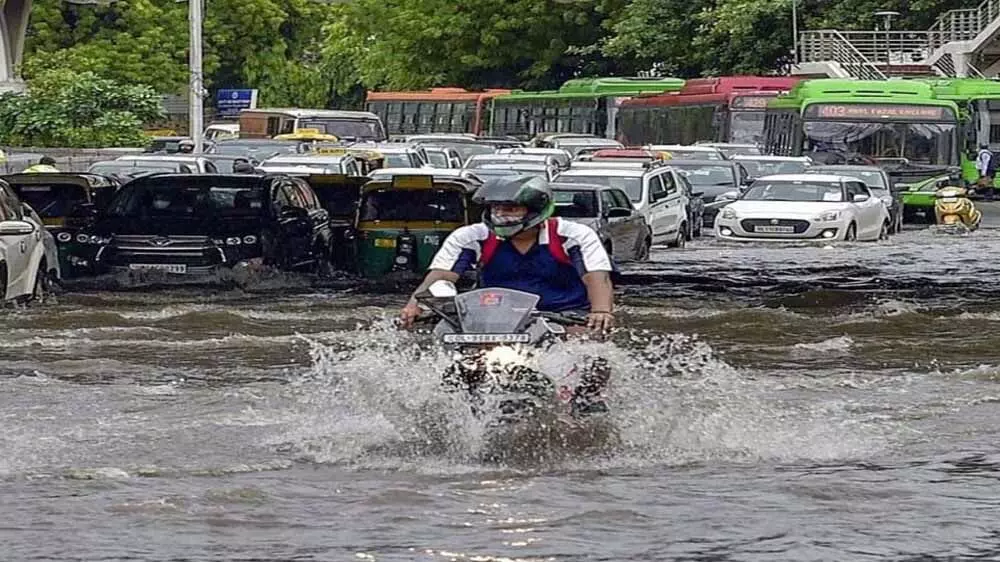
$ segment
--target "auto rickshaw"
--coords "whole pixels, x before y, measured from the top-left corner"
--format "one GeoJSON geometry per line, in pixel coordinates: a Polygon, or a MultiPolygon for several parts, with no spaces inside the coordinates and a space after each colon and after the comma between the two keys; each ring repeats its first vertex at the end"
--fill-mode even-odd
{"type": "Polygon", "coordinates": [[[87,173],[23,173],[3,176],[3,180],[7,182],[23,202],[31,206],[42,219],[44,224],[56,240],[62,276],[66,278],[87,274],[92,271],[94,246],[84,234],[110,202],[119,184],[106,176],[87,173]]]}
{"type": "Polygon", "coordinates": [[[334,268],[343,271],[353,271],[356,263],[355,255],[356,251],[354,240],[355,233],[354,227],[362,186],[368,182],[370,178],[358,176],[349,176],[341,174],[313,174],[303,178],[308,182],[329,214],[332,233],[331,261],[334,268]]]}
{"type": "Polygon", "coordinates": [[[479,216],[471,203],[471,196],[480,185],[479,181],[454,174],[428,174],[423,175],[409,174],[375,178],[363,186],[355,226],[357,254],[357,270],[362,276],[370,278],[395,277],[419,277],[426,271],[444,239],[455,229],[478,220],[479,216]]]}

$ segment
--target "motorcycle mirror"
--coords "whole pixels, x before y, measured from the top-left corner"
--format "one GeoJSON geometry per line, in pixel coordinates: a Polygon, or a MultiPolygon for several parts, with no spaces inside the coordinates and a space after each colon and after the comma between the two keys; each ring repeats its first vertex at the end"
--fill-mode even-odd
{"type": "Polygon", "coordinates": [[[440,298],[448,298],[457,296],[457,288],[451,281],[443,280],[437,280],[428,287],[428,291],[433,297],[440,298]]]}

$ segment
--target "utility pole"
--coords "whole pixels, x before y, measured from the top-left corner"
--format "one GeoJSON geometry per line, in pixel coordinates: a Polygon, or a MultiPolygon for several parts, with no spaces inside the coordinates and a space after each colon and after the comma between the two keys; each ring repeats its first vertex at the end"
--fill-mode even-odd
{"type": "Polygon", "coordinates": [[[189,96],[189,130],[194,146],[194,154],[201,154],[203,141],[203,112],[204,90],[202,63],[202,22],[203,0],[189,0],[190,47],[189,52],[190,89],[189,96]]]}

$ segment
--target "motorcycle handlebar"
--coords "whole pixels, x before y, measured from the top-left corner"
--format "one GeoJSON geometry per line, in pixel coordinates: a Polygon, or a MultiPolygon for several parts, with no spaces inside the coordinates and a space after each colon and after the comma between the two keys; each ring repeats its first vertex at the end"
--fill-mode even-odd
{"type": "Polygon", "coordinates": [[[559,313],[550,312],[536,311],[535,315],[560,324],[579,325],[587,325],[587,319],[559,313]]]}

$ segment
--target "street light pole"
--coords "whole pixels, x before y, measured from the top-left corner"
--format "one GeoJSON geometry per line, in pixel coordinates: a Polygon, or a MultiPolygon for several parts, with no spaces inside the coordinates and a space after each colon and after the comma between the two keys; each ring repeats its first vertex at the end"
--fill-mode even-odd
{"type": "Polygon", "coordinates": [[[791,0],[792,14],[793,51],[793,60],[795,65],[799,64],[798,32],[797,11],[797,0],[791,0]]]}
{"type": "Polygon", "coordinates": [[[202,20],[203,0],[189,0],[190,47],[189,52],[190,80],[189,105],[189,130],[194,146],[194,154],[202,154],[203,132],[203,96],[204,92],[202,62],[202,20]]]}

